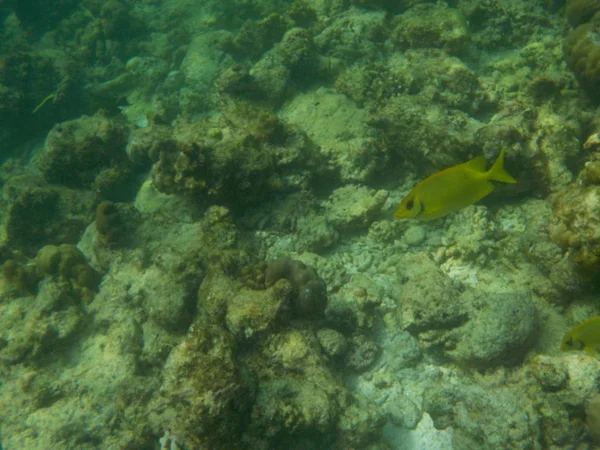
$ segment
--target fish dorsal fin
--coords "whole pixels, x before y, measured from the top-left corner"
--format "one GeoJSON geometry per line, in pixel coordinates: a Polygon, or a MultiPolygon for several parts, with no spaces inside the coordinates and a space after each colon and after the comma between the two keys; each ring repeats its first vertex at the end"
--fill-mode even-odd
{"type": "Polygon", "coordinates": [[[485,157],[484,157],[480,155],[472,159],[465,163],[465,166],[470,169],[479,172],[485,172],[486,170],[487,161],[486,161],[485,157]]]}

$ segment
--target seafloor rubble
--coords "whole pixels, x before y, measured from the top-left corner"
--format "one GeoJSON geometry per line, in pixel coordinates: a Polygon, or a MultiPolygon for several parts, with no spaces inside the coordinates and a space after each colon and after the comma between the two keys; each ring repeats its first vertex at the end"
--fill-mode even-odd
{"type": "Polygon", "coordinates": [[[591,449],[600,441],[599,360],[583,352],[560,353],[561,339],[571,327],[600,314],[597,297],[600,268],[600,131],[594,87],[598,1],[507,1],[333,0],[197,2],[189,0],[61,1],[50,11],[42,0],[4,1],[0,12],[0,436],[2,449],[430,449],[591,449]],[[482,153],[491,163],[503,148],[506,152],[506,169],[519,183],[497,187],[493,195],[446,218],[430,222],[397,222],[392,213],[415,181],[482,153]]]}

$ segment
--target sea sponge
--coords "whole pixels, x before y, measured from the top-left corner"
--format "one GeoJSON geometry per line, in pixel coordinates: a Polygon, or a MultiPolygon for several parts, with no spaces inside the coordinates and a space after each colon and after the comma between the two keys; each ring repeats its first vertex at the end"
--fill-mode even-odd
{"type": "Polygon", "coordinates": [[[105,200],[98,205],[96,212],[96,228],[99,235],[105,242],[115,242],[121,233],[122,229],[122,219],[116,206],[112,201],[105,200]]]}
{"type": "Polygon", "coordinates": [[[265,270],[265,285],[269,287],[282,278],[286,278],[291,284],[294,290],[294,295],[292,299],[292,311],[294,315],[302,317],[319,317],[323,315],[327,305],[327,298],[326,285],[324,281],[312,267],[307,266],[299,261],[288,258],[281,258],[276,260],[267,262],[265,270]]]}

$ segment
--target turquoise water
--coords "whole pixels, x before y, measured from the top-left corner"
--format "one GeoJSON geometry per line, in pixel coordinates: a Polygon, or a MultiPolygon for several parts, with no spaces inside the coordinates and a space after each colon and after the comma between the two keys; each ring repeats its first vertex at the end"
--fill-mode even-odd
{"type": "Polygon", "coordinates": [[[600,269],[600,124],[598,117],[598,6],[595,1],[244,0],[223,2],[183,0],[0,1],[0,449],[348,450],[594,449],[600,441],[599,361],[595,350],[600,343],[598,284],[600,269]],[[503,168],[517,183],[488,170],[504,150],[503,168]]]}

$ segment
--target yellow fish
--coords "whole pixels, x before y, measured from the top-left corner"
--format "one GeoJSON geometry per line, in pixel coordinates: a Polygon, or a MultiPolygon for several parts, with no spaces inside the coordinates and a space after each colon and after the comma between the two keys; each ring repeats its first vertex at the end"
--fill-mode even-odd
{"type": "Polygon", "coordinates": [[[600,316],[588,320],[570,330],[564,338],[562,342],[561,351],[578,350],[583,350],[591,356],[596,356],[599,348],[600,348],[600,316]]]}
{"type": "Polygon", "coordinates": [[[490,170],[486,171],[486,159],[481,155],[465,163],[457,165],[441,171],[418,183],[402,201],[394,215],[399,219],[431,220],[445,216],[470,205],[480,200],[492,192],[494,187],[490,180],[498,181],[506,183],[516,183],[517,181],[503,169],[504,155],[503,149],[490,170]]]}

